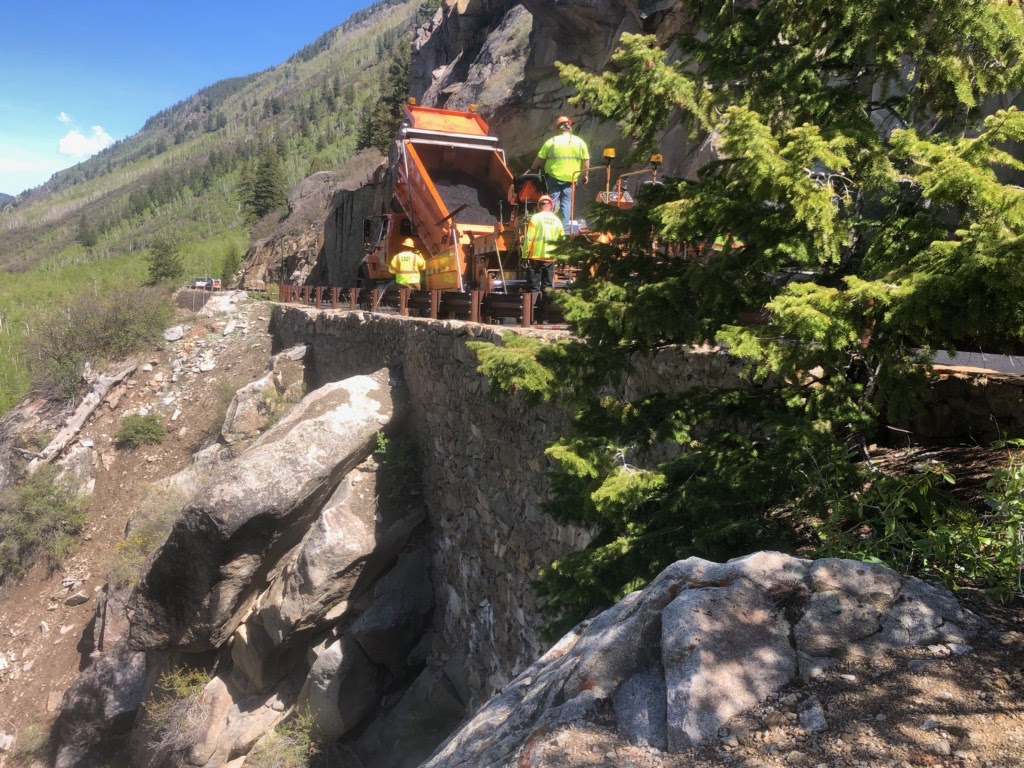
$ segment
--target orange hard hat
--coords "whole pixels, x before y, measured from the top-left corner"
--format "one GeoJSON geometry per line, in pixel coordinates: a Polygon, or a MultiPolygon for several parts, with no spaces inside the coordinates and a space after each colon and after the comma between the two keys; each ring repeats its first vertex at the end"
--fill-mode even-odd
{"type": "Polygon", "coordinates": [[[563,115],[556,118],[556,127],[560,127],[562,124],[566,124],[570,126],[572,125],[572,120],[568,117],[563,115]]]}
{"type": "Polygon", "coordinates": [[[553,199],[548,195],[543,195],[538,198],[538,206],[546,204],[553,205],[553,199]]]}
{"type": "Polygon", "coordinates": [[[410,247],[410,248],[415,246],[415,241],[411,237],[407,237],[402,241],[402,245],[406,247],[410,247]]]}

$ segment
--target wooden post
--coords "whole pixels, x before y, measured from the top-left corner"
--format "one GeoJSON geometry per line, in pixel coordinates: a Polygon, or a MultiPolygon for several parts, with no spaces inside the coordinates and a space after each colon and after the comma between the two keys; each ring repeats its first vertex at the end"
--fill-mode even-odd
{"type": "Polygon", "coordinates": [[[476,291],[471,291],[470,298],[471,299],[470,306],[469,321],[480,323],[480,313],[483,291],[475,290],[476,291]]]}
{"type": "Polygon", "coordinates": [[[535,294],[531,292],[525,292],[522,294],[521,319],[521,324],[523,328],[532,326],[533,322],[533,310],[535,298],[535,294]]]}

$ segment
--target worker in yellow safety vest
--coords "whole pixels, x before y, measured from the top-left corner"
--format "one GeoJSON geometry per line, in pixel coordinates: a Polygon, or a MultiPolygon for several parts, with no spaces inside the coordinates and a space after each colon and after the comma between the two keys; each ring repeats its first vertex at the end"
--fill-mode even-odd
{"type": "Polygon", "coordinates": [[[552,212],[553,200],[549,195],[542,195],[538,201],[538,211],[531,216],[527,224],[523,242],[522,257],[525,267],[527,283],[526,291],[534,292],[553,287],[557,245],[565,236],[561,220],[552,212]]]}
{"type": "Polygon", "coordinates": [[[724,252],[727,243],[731,243],[731,249],[740,249],[744,247],[744,243],[728,234],[724,235],[720,235],[715,238],[711,247],[711,250],[716,253],[724,252]]]}
{"type": "Polygon", "coordinates": [[[584,184],[589,182],[589,173],[590,157],[588,148],[583,139],[572,134],[572,119],[563,115],[556,119],[557,134],[546,141],[540,149],[530,168],[531,173],[542,165],[545,178],[546,190],[553,200],[553,210],[560,213],[564,229],[568,234],[573,213],[573,198],[575,185],[580,179],[584,184]]]}
{"type": "Polygon", "coordinates": [[[421,272],[426,269],[425,259],[415,247],[415,241],[411,238],[406,238],[401,242],[405,250],[394,255],[389,264],[389,271],[395,275],[395,284],[400,288],[408,288],[418,290],[421,284],[421,272]]]}

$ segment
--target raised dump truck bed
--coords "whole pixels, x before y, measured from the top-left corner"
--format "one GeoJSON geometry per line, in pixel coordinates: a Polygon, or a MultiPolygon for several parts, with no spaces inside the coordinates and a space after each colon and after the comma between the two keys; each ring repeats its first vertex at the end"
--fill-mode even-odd
{"type": "Polygon", "coordinates": [[[392,169],[394,177],[394,206],[399,212],[385,217],[374,253],[365,261],[366,275],[372,282],[390,278],[386,266],[392,256],[403,248],[401,242],[411,236],[427,261],[425,289],[436,290],[505,289],[519,259],[514,231],[519,206],[513,188],[513,175],[506,164],[504,154],[482,117],[474,111],[464,112],[406,105],[403,126],[399,129],[392,169]]]}

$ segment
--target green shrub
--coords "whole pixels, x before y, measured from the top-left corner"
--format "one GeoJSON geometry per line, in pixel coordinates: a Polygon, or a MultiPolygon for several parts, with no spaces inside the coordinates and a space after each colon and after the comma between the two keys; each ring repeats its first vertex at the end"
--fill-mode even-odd
{"type": "Polygon", "coordinates": [[[131,414],[124,417],[121,422],[121,427],[114,440],[118,446],[134,448],[146,444],[160,444],[165,436],[165,428],[157,414],[150,413],[145,415],[131,414]]]}
{"type": "Polygon", "coordinates": [[[50,313],[27,338],[24,349],[36,390],[45,396],[72,400],[81,389],[83,369],[87,361],[96,369],[126,358],[133,353],[161,339],[163,329],[168,326],[173,314],[173,307],[167,292],[156,289],[134,290],[101,295],[89,292],[76,295],[64,306],[50,313]]]}
{"type": "Polygon", "coordinates": [[[375,451],[386,474],[385,491],[390,500],[396,501],[408,495],[419,486],[421,469],[415,444],[408,435],[390,437],[379,431],[376,436],[377,447],[375,451]]]}
{"type": "Polygon", "coordinates": [[[315,721],[307,709],[295,714],[292,718],[278,727],[270,734],[260,741],[246,760],[246,765],[255,768],[303,768],[314,765],[318,753],[315,721]]]}
{"type": "Polygon", "coordinates": [[[52,748],[51,737],[52,722],[34,722],[27,725],[18,732],[17,739],[15,743],[13,753],[17,761],[25,764],[45,762],[52,748]]]}
{"type": "Polygon", "coordinates": [[[939,581],[949,588],[968,587],[985,588],[1002,599],[1021,592],[1021,570],[1024,565],[1024,462],[1013,457],[1005,468],[995,472],[989,482],[985,511],[974,510],[953,497],[949,490],[955,479],[939,464],[929,464],[918,473],[899,477],[877,475],[864,491],[838,507],[818,532],[824,542],[819,554],[880,562],[899,571],[939,581]]]}
{"type": "Polygon", "coordinates": [[[146,702],[144,726],[150,738],[149,745],[156,752],[179,753],[193,746],[203,734],[209,707],[202,695],[210,676],[203,670],[179,667],[163,674],[160,678],[151,700],[146,702]]]}
{"type": "Polygon", "coordinates": [[[184,495],[173,491],[150,492],[132,516],[126,538],[118,544],[113,558],[108,568],[107,579],[114,587],[129,587],[135,584],[145,562],[164,540],[182,510],[185,500],[184,495]]]}
{"type": "Polygon", "coordinates": [[[22,574],[41,552],[51,563],[59,563],[72,551],[86,519],[87,501],[76,493],[69,481],[60,477],[57,467],[45,466],[0,493],[0,584],[9,577],[22,574]]]}

